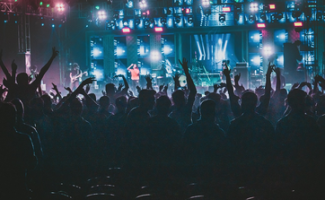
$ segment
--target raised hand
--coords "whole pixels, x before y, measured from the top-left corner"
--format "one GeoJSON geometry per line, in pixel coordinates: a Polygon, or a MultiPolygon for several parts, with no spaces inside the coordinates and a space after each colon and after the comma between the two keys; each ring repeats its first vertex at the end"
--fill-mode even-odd
{"type": "Polygon", "coordinates": [[[136,86],[136,88],[138,92],[139,94],[141,90],[140,86],[136,86]]]}
{"type": "Polygon", "coordinates": [[[268,66],[268,67],[267,71],[266,76],[270,76],[275,67],[274,65],[271,65],[271,61],[268,66]]]}
{"type": "Polygon", "coordinates": [[[96,81],[95,77],[90,77],[86,79],[79,85],[81,86],[78,86],[83,88],[85,85],[93,83],[95,81],[96,81]]]}
{"type": "Polygon", "coordinates": [[[85,86],[87,87],[86,88],[85,92],[88,94],[90,90],[90,84],[89,84],[85,86]]]}
{"type": "Polygon", "coordinates": [[[160,85],[159,87],[159,91],[160,93],[163,89],[164,88],[164,84],[162,85],[160,85]]]}
{"type": "Polygon", "coordinates": [[[238,83],[240,79],[241,75],[241,74],[240,72],[237,76],[236,74],[234,78],[236,84],[237,83],[238,83]]]}
{"type": "Polygon", "coordinates": [[[281,69],[279,68],[275,68],[274,71],[278,77],[279,76],[281,75],[281,69]]]}
{"type": "Polygon", "coordinates": [[[226,77],[230,77],[231,69],[228,68],[227,64],[225,64],[225,68],[223,69],[223,73],[226,77]]]}
{"type": "Polygon", "coordinates": [[[173,79],[175,83],[179,81],[179,77],[180,77],[177,73],[173,78],[173,79]]]}
{"type": "Polygon", "coordinates": [[[182,63],[179,59],[179,62],[181,65],[186,75],[189,71],[188,66],[188,62],[185,57],[184,59],[183,57],[183,61],[182,63]]]}
{"type": "Polygon", "coordinates": [[[52,56],[54,59],[57,55],[58,57],[59,52],[59,50],[58,52],[54,46],[52,49],[52,56]]]}
{"type": "Polygon", "coordinates": [[[118,91],[122,91],[121,90],[124,85],[120,83],[118,89],[118,91]]]}
{"type": "Polygon", "coordinates": [[[70,87],[65,87],[63,88],[69,92],[70,95],[72,92],[72,91],[70,87]]]}
{"type": "Polygon", "coordinates": [[[132,91],[130,89],[129,94],[129,96],[133,97],[134,95],[132,91]]]}
{"type": "Polygon", "coordinates": [[[168,84],[164,86],[163,91],[163,92],[167,93],[168,88],[168,84]]]}
{"type": "Polygon", "coordinates": [[[11,67],[13,71],[17,71],[17,67],[18,68],[15,62],[15,60],[13,60],[11,66],[11,67]]]}
{"type": "Polygon", "coordinates": [[[53,82],[52,84],[53,88],[52,89],[56,91],[57,91],[57,84],[56,86],[53,82]]]}

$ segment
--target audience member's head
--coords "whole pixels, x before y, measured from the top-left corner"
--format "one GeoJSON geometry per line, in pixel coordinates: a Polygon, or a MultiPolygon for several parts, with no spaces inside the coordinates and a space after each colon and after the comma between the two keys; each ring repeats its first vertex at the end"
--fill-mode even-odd
{"type": "Polygon", "coordinates": [[[216,105],[215,101],[211,100],[206,100],[202,102],[200,108],[201,119],[204,120],[209,120],[213,121],[215,117],[216,111],[215,112],[216,105]]]}
{"type": "Polygon", "coordinates": [[[82,114],[83,106],[81,102],[76,98],[74,99],[70,102],[70,110],[72,115],[75,116],[80,116],[82,114]]]}
{"type": "Polygon", "coordinates": [[[44,108],[51,109],[52,105],[52,100],[50,96],[46,94],[44,95],[42,95],[41,98],[43,100],[44,104],[44,108]]]}
{"type": "Polygon", "coordinates": [[[178,90],[172,93],[172,100],[175,106],[180,107],[184,105],[185,105],[186,101],[185,95],[184,91],[180,90],[178,90]]]}
{"type": "Polygon", "coordinates": [[[110,100],[108,96],[103,96],[101,97],[100,97],[99,101],[100,109],[108,110],[108,108],[110,104],[110,100]]]}
{"type": "Polygon", "coordinates": [[[106,95],[111,96],[109,95],[114,95],[116,91],[115,85],[112,83],[108,83],[108,85],[107,83],[105,87],[106,95]]]}
{"type": "Polygon", "coordinates": [[[117,98],[116,97],[115,104],[118,110],[118,112],[125,112],[125,111],[127,107],[127,98],[125,96],[121,96],[117,98]]]}
{"type": "Polygon", "coordinates": [[[16,78],[17,80],[17,84],[20,86],[25,86],[29,84],[29,78],[27,74],[28,73],[19,73],[16,78]]]}
{"type": "Polygon", "coordinates": [[[241,104],[242,112],[245,113],[250,113],[255,112],[255,110],[258,100],[257,96],[254,92],[250,91],[245,91],[242,96],[241,99],[242,103],[241,104]]]}
{"type": "Polygon", "coordinates": [[[24,106],[21,100],[16,98],[17,99],[12,100],[11,104],[12,103],[15,107],[17,112],[17,120],[18,122],[22,122],[24,117],[24,106]]]}
{"type": "Polygon", "coordinates": [[[156,92],[154,90],[150,90],[144,89],[145,90],[141,90],[139,94],[139,106],[141,107],[149,110],[152,109],[155,103],[155,98],[154,96],[156,92]]]}
{"type": "Polygon", "coordinates": [[[307,93],[299,89],[294,89],[290,91],[287,97],[287,104],[291,107],[292,111],[298,111],[303,112],[306,104],[306,99],[307,93]]]}
{"type": "Polygon", "coordinates": [[[87,95],[94,101],[97,101],[96,95],[93,93],[91,93],[87,95]]]}
{"type": "Polygon", "coordinates": [[[159,97],[156,101],[156,107],[158,114],[164,115],[168,115],[170,107],[171,107],[171,102],[168,96],[163,95],[159,97]]]}
{"type": "Polygon", "coordinates": [[[10,103],[3,103],[1,104],[0,105],[0,117],[1,123],[4,129],[5,128],[13,128],[16,124],[16,113],[17,113],[16,109],[14,105],[10,103]]]}

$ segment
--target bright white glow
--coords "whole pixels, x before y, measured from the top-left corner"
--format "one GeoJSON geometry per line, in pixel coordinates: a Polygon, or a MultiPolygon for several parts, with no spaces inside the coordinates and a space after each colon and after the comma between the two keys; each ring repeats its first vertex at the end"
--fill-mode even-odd
{"type": "Polygon", "coordinates": [[[260,34],[254,34],[252,37],[254,42],[260,42],[260,34]]]}
{"type": "Polygon", "coordinates": [[[101,21],[102,20],[107,18],[105,11],[98,11],[98,17],[101,21]]]}
{"type": "Polygon", "coordinates": [[[277,58],[277,63],[279,66],[283,66],[284,64],[284,56],[282,55],[277,58]]]}
{"type": "Polygon", "coordinates": [[[94,76],[95,76],[96,80],[100,80],[104,78],[102,70],[95,69],[91,74],[94,76]]]}
{"type": "Polygon", "coordinates": [[[94,48],[92,52],[93,56],[93,57],[97,57],[98,56],[102,53],[99,49],[95,48],[94,48]]]}
{"type": "Polygon", "coordinates": [[[168,45],[164,45],[164,46],[163,50],[165,55],[167,55],[171,53],[172,51],[172,50],[168,45]]]}
{"type": "Polygon", "coordinates": [[[146,2],[143,0],[139,2],[140,8],[146,8],[147,6],[146,2]]]}
{"type": "Polygon", "coordinates": [[[61,12],[63,12],[65,8],[64,9],[64,4],[62,3],[58,3],[56,6],[58,11],[61,12]]]}
{"type": "Polygon", "coordinates": [[[221,45],[222,45],[222,39],[218,39],[218,44],[221,45]]]}
{"type": "Polygon", "coordinates": [[[250,11],[257,12],[258,10],[258,3],[251,3],[250,6],[250,11]]]}
{"type": "Polygon", "coordinates": [[[151,53],[151,60],[156,61],[158,61],[159,60],[161,56],[159,52],[158,51],[154,51],[152,52],[151,53]]]}
{"type": "Polygon", "coordinates": [[[260,56],[254,56],[251,60],[251,62],[254,64],[252,65],[259,66],[261,64],[261,60],[260,56]]]}
{"type": "Polygon", "coordinates": [[[269,46],[265,46],[263,49],[263,53],[265,56],[269,56],[269,55],[273,54],[273,49],[269,46]]]}
{"type": "Polygon", "coordinates": [[[282,40],[285,40],[286,36],[285,34],[282,34],[278,37],[282,40]]]}
{"type": "Polygon", "coordinates": [[[210,4],[210,0],[202,0],[202,6],[209,6],[210,4]]]}
{"type": "Polygon", "coordinates": [[[117,48],[116,51],[117,56],[119,56],[125,53],[125,52],[126,51],[121,48],[117,48]]]}

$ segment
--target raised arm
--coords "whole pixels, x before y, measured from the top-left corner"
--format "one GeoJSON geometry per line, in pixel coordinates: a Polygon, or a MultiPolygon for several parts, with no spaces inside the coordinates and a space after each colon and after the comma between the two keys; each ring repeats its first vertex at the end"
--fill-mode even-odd
{"type": "Polygon", "coordinates": [[[11,65],[12,73],[11,77],[11,81],[14,85],[16,79],[16,75],[17,69],[18,68],[15,62],[15,60],[13,60],[11,65]]]}
{"type": "MultiPolygon", "coordinates": [[[[59,52],[54,48],[56,47],[53,47],[52,50],[52,55],[48,62],[44,65],[40,71],[39,75],[37,77],[34,82],[38,82],[40,83],[44,76],[46,72],[47,72],[56,56],[57,56],[59,52]]],[[[37,84],[38,86],[38,83],[34,83],[37,84]]]]}
{"type": "Polygon", "coordinates": [[[271,75],[274,66],[270,65],[272,64],[270,62],[268,68],[266,75],[266,79],[265,92],[264,97],[257,109],[258,113],[263,115],[267,113],[267,110],[269,105],[271,89],[271,75]]]}
{"type": "Polygon", "coordinates": [[[224,68],[223,73],[226,77],[226,87],[228,91],[230,102],[231,108],[234,116],[237,117],[241,115],[241,109],[239,103],[238,104],[239,97],[234,94],[233,87],[231,82],[231,78],[230,75],[231,71],[226,64],[225,70],[224,68]]]}
{"type": "Polygon", "coordinates": [[[135,64],[131,64],[127,69],[127,70],[131,69],[131,67],[135,64]]]}
{"type": "Polygon", "coordinates": [[[2,57],[2,50],[0,50],[0,66],[3,71],[5,75],[7,80],[8,80],[12,77],[11,76],[3,62],[2,57]]]}
{"type": "Polygon", "coordinates": [[[197,89],[196,88],[193,80],[190,74],[189,75],[188,62],[185,58],[183,58],[183,62],[182,63],[179,59],[179,62],[181,65],[184,71],[187,81],[188,88],[189,90],[189,94],[188,101],[193,101],[192,106],[195,100],[195,97],[197,93],[197,89]]]}

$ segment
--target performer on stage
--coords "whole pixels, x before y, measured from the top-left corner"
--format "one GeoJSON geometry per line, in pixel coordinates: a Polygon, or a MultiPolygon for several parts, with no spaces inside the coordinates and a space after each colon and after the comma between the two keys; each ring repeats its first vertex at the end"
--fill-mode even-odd
{"type": "Polygon", "coordinates": [[[76,63],[74,63],[72,67],[72,69],[70,73],[70,87],[73,91],[74,90],[78,87],[80,82],[81,82],[83,74],[81,70],[80,69],[79,65],[76,63]]]}
{"type": "Polygon", "coordinates": [[[135,88],[139,83],[140,75],[140,71],[137,65],[135,64],[131,64],[127,69],[129,72],[130,70],[132,83],[133,88],[135,88]]]}

